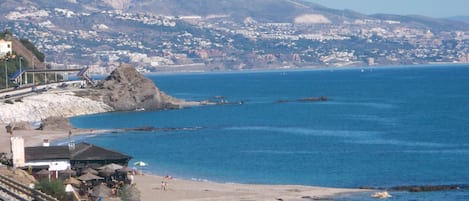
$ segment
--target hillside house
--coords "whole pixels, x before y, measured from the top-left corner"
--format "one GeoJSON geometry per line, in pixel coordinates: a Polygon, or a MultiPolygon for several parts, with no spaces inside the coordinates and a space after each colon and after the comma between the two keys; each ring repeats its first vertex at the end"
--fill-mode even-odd
{"type": "Polygon", "coordinates": [[[4,57],[8,54],[12,54],[12,41],[8,41],[1,39],[0,40],[0,57],[4,57]]]}

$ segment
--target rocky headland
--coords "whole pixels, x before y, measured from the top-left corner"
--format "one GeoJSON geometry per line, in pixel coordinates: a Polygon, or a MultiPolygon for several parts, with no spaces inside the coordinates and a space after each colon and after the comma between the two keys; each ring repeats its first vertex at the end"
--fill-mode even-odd
{"type": "Polygon", "coordinates": [[[159,90],[151,80],[143,76],[130,65],[124,64],[115,70],[107,77],[103,80],[99,81],[94,85],[84,89],[69,87],[62,89],[54,89],[46,92],[17,99],[9,103],[5,102],[0,102],[0,123],[8,124],[22,122],[39,122],[51,117],[59,117],[66,118],[76,116],[107,112],[116,111],[151,110],[156,110],[173,109],[199,105],[203,103],[180,100],[170,96],[159,90]]]}
{"type": "Polygon", "coordinates": [[[175,109],[200,104],[197,102],[189,102],[177,99],[168,95],[161,91],[154,85],[153,81],[143,76],[130,65],[124,64],[115,70],[106,78],[102,81],[100,81],[94,89],[100,96],[103,102],[117,111],[125,111],[143,109],[148,110],[175,109]]]}

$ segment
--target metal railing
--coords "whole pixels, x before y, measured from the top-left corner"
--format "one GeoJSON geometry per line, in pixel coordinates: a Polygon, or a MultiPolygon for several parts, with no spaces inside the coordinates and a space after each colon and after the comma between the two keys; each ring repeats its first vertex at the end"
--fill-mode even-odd
{"type": "Polygon", "coordinates": [[[25,185],[17,182],[9,178],[2,175],[0,175],[0,189],[6,193],[19,200],[24,201],[34,200],[39,201],[57,201],[59,200],[55,198],[42,192],[35,189],[32,189],[25,185]]]}

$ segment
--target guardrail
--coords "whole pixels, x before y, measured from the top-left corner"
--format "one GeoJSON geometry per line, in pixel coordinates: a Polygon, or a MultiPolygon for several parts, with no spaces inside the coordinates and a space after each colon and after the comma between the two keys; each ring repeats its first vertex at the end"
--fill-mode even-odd
{"type": "Polygon", "coordinates": [[[30,188],[9,178],[2,175],[0,175],[0,187],[4,192],[21,201],[27,201],[31,200],[40,201],[57,201],[59,200],[55,198],[40,191],[33,189],[30,188]]]}
{"type": "Polygon", "coordinates": [[[78,81],[74,80],[76,81],[67,81],[55,83],[51,83],[39,85],[26,85],[20,88],[14,89],[13,88],[0,90],[0,102],[3,98],[3,100],[20,98],[33,94],[32,92],[41,92],[50,88],[53,89],[57,88],[64,84],[69,85],[80,84],[83,82],[79,80],[78,81]]]}

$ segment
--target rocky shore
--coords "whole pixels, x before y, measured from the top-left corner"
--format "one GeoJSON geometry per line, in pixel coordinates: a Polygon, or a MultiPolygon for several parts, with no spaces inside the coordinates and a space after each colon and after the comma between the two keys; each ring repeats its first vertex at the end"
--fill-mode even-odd
{"type": "Polygon", "coordinates": [[[123,64],[114,71],[106,78],[89,87],[83,89],[70,87],[57,89],[53,89],[43,93],[16,99],[10,102],[0,102],[0,123],[35,122],[39,122],[50,117],[59,117],[66,118],[75,116],[92,114],[115,111],[152,110],[174,109],[204,104],[203,103],[177,99],[166,94],[158,89],[151,80],[138,73],[135,68],[129,65],[123,64]]]}
{"type": "MultiPolygon", "coordinates": [[[[42,93],[14,100],[10,103],[0,102],[0,152],[9,152],[9,135],[4,128],[10,126],[14,129],[27,125],[32,122],[41,122],[41,130],[34,130],[30,128],[19,128],[14,132],[14,136],[25,138],[25,146],[38,146],[45,138],[51,141],[68,137],[70,130],[74,135],[89,134],[87,130],[73,129],[66,118],[74,116],[116,111],[153,110],[173,109],[208,104],[242,104],[243,102],[212,101],[194,102],[176,99],[162,92],[148,79],[139,74],[132,66],[122,65],[108,77],[88,88],[83,89],[77,88],[55,89],[42,93]]],[[[161,188],[161,182],[165,178],[155,175],[135,175],[136,186],[141,193],[140,201],[154,200],[156,196],[161,200],[175,201],[180,200],[309,200],[325,200],[332,199],[335,195],[359,192],[365,192],[369,190],[328,188],[305,186],[278,185],[227,184],[177,179],[168,180],[169,185],[166,190],[161,188]]],[[[164,128],[144,127],[142,128],[130,128],[125,130],[155,130],[196,129],[200,128],[164,128]]],[[[93,131],[93,134],[105,133],[115,131],[93,131]]]]}

